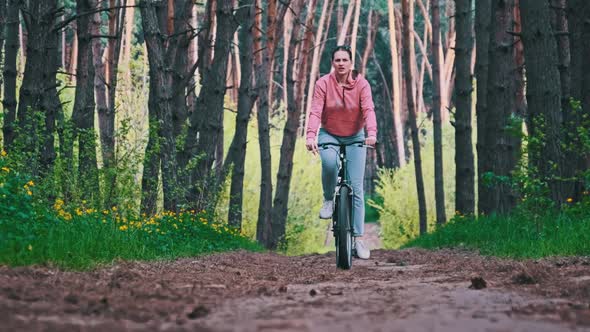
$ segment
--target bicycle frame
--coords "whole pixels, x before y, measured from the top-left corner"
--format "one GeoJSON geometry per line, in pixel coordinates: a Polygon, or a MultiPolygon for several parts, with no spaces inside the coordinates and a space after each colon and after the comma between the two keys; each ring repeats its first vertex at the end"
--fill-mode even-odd
{"type": "Polygon", "coordinates": [[[340,242],[345,241],[352,244],[354,231],[354,221],[353,197],[354,191],[352,186],[349,181],[348,176],[346,150],[347,146],[352,146],[356,145],[360,147],[365,146],[364,142],[353,142],[348,144],[326,143],[318,145],[325,150],[329,146],[335,146],[339,147],[339,162],[338,177],[334,194],[334,210],[332,220],[332,229],[335,239],[336,237],[337,266],[346,269],[351,268],[352,245],[345,245],[341,250],[340,242]],[[342,201],[346,206],[343,211],[347,211],[348,218],[340,216],[341,207],[342,201]],[[341,193],[347,194],[346,199],[342,200],[341,193]],[[348,261],[339,259],[343,255],[348,258],[348,261]]]}

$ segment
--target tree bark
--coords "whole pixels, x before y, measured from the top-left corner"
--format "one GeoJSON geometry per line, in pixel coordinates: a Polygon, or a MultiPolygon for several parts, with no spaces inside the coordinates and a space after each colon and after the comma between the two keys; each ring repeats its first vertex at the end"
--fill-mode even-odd
{"type": "Polygon", "coordinates": [[[53,153],[53,146],[49,147],[46,142],[50,135],[47,130],[54,130],[51,122],[54,118],[52,103],[52,93],[55,89],[56,72],[53,65],[53,53],[57,51],[57,32],[53,30],[57,13],[57,1],[51,0],[49,1],[30,1],[27,5],[23,3],[23,17],[26,23],[28,38],[26,45],[28,49],[24,73],[20,91],[17,116],[19,121],[14,133],[19,133],[13,136],[13,141],[18,140],[22,147],[22,151],[26,157],[25,163],[33,176],[39,175],[46,167],[47,157],[53,153]]]}
{"type": "Polygon", "coordinates": [[[164,198],[164,209],[170,211],[178,210],[179,196],[176,149],[176,142],[173,130],[173,91],[171,74],[169,68],[170,55],[165,47],[163,38],[165,34],[161,29],[167,29],[165,14],[162,20],[162,13],[167,13],[166,8],[159,7],[159,13],[154,3],[146,2],[140,9],[148,55],[150,75],[150,93],[154,90],[152,96],[153,102],[148,106],[156,109],[151,111],[156,114],[157,124],[153,127],[159,134],[149,133],[159,138],[159,149],[161,164],[162,179],[164,198]]]}
{"type": "Polygon", "coordinates": [[[239,33],[240,53],[241,59],[240,64],[241,76],[240,85],[238,93],[238,113],[236,119],[236,128],[233,140],[230,146],[226,163],[225,169],[229,168],[229,163],[233,164],[233,170],[231,179],[229,208],[228,217],[228,224],[232,227],[241,230],[242,222],[243,194],[244,171],[247,144],[248,124],[252,110],[256,97],[252,84],[253,80],[253,64],[254,52],[253,45],[254,33],[253,33],[255,13],[254,0],[240,0],[239,6],[247,8],[239,33]]]}
{"type": "MultiPolygon", "coordinates": [[[[2,64],[3,56],[4,55],[2,51],[4,48],[5,39],[6,39],[5,31],[7,20],[7,0],[0,0],[0,64],[2,64]]],[[[1,77],[0,80],[0,85],[4,84],[3,83],[3,77],[1,77]]]]}
{"type": "Polygon", "coordinates": [[[566,157],[570,162],[566,175],[571,178],[574,183],[568,196],[577,201],[581,199],[585,185],[582,174],[590,167],[590,153],[581,141],[581,137],[576,133],[590,131],[590,123],[581,119],[590,116],[590,78],[588,72],[590,68],[590,48],[587,41],[590,36],[590,2],[581,0],[568,0],[567,7],[567,19],[569,27],[569,38],[571,54],[570,89],[570,95],[573,102],[568,101],[568,106],[564,115],[564,127],[566,143],[571,150],[567,152],[566,157]]]}
{"type": "MultiPolygon", "coordinates": [[[[327,17],[332,14],[327,11],[331,2],[332,6],[335,0],[324,0],[322,11],[319,22],[314,45],[313,50],[312,60],[311,71],[309,78],[309,82],[307,95],[307,99],[305,105],[306,108],[305,113],[305,120],[303,128],[307,128],[307,124],[312,101],[315,84],[318,78],[320,59],[321,54],[320,53],[321,48],[319,44],[324,33],[323,31],[324,29],[329,30],[329,26],[325,24],[327,17]]],[[[288,82],[285,80],[286,84],[288,82]]],[[[288,97],[287,100],[288,103],[288,97]]]]}
{"type": "Polygon", "coordinates": [[[229,53],[232,47],[233,36],[237,26],[232,12],[233,6],[233,0],[224,0],[218,3],[217,18],[218,25],[216,35],[214,57],[211,66],[202,73],[202,86],[194,109],[190,115],[190,119],[187,137],[185,141],[185,148],[190,158],[199,157],[194,169],[191,171],[189,200],[189,204],[197,209],[206,209],[213,206],[209,206],[215,203],[215,198],[218,192],[217,186],[221,180],[209,175],[216,158],[215,150],[223,128],[224,98],[226,90],[225,86],[229,53]]]}
{"type": "Polygon", "coordinates": [[[6,39],[5,48],[5,58],[3,74],[4,78],[4,82],[3,86],[4,92],[4,98],[2,102],[4,109],[3,130],[4,146],[5,150],[10,151],[15,135],[14,129],[15,124],[17,103],[16,96],[17,57],[19,46],[19,27],[20,22],[19,15],[18,0],[7,0],[7,18],[5,30],[6,39]]]}
{"type": "Polygon", "coordinates": [[[488,142],[486,142],[486,127],[488,123],[486,119],[488,114],[487,105],[487,90],[489,63],[489,50],[491,30],[491,14],[492,4],[491,0],[477,0],[475,6],[476,59],[475,73],[477,82],[476,91],[476,115],[477,137],[476,148],[477,152],[478,196],[478,213],[482,214],[487,211],[491,211],[491,190],[489,186],[484,183],[483,177],[490,169],[491,157],[491,149],[488,142]]]}
{"type": "Polygon", "coordinates": [[[350,27],[350,22],[352,18],[352,14],[354,9],[354,6],[357,0],[350,0],[349,2],[347,11],[342,25],[338,35],[337,41],[337,45],[344,45],[346,41],[347,34],[350,27]]]}
{"type": "Polygon", "coordinates": [[[404,62],[403,60],[406,84],[406,92],[411,130],[417,191],[419,207],[419,227],[421,235],[427,233],[427,214],[422,169],[419,135],[417,125],[416,112],[414,100],[413,86],[414,88],[412,68],[414,67],[412,62],[416,59],[412,55],[412,51],[414,47],[413,36],[414,17],[414,12],[413,8],[414,4],[413,0],[402,0],[403,32],[404,46],[404,62]]]}
{"type": "Polygon", "coordinates": [[[471,66],[473,43],[473,22],[471,14],[472,0],[456,0],[456,17],[457,35],[455,51],[456,55],[455,100],[456,105],[455,118],[455,152],[456,178],[455,195],[456,199],[455,210],[463,214],[472,215],[475,211],[474,174],[474,160],[472,144],[472,94],[473,88],[471,66]]]}
{"type": "Polygon", "coordinates": [[[488,72],[487,95],[486,99],[487,103],[485,121],[483,132],[485,144],[489,146],[486,167],[482,176],[484,184],[490,187],[489,206],[485,206],[480,212],[487,214],[494,212],[502,214],[510,212],[516,204],[516,195],[509,183],[503,179],[509,178],[516,165],[520,150],[519,139],[509,131],[509,125],[514,125],[513,116],[516,112],[516,93],[514,77],[515,62],[514,53],[514,37],[509,33],[513,28],[513,16],[514,0],[492,0],[492,16],[495,22],[491,31],[488,57],[490,62],[488,72]]]}
{"type": "Polygon", "coordinates": [[[549,3],[544,1],[520,0],[520,6],[523,26],[522,39],[525,49],[525,55],[527,79],[527,103],[529,107],[529,134],[532,139],[528,143],[529,159],[532,165],[537,168],[540,179],[548,183],[553,201],[559,205],[565,202],[566,198],[562,188],[562,155],[561,146],[562,142],[561,127],[562,120],[561,109],[561,91],[557,45],[551,23],[549,3]]]}
{"type": "Polygon", "coordinates": [[[433,50],[433,69],[432,73],[433,83],[433,128],[434,140],[435,180],[436,224],[442,224],[446,222],[444,186],[443,160],[442,137],[441,112],[441,66],[440,57],[436,55],[440,47],[440,8],[438,0],[431,0],[432,32],[433,37],[431,49],[433,50]]]}
{"type": "MultiPolygon", "coordinates": [[[[296,46],[301,40],[299,33],[301,25],[294,25],[289,50],[287,86],[288,95],[287,114],[287,120],[284,129],[277,178],[277,184],[272,213],[272,238],[269,244],[269,249],[276,249],[285,236],[288,210],[289,195],[293,166],[293,158],[302,109],[303,95],[305,84],[304,78],[307,74],[307,66],[313,34],[315,11],[308,10],[305,26],[308,30],[303,32],[305,37],[300,47],[296,46]],[[299,63],[295,71],[294,67],[296,58],[299,63]],[[299,49],[299,54],[294,53],[299,49]]],[[[296,17],[301,15],[303,0],[296,0],[291,6],[296,17]]],[[[312,0],[308,8],[315,8],[317,0],[312,0]]]]}
{"type": "MultiPolygon", "coordinates": [[[[261,50],[262,56],[261,62],[258,62],[256,66],[256,86],[258,97],[258,111],[257,115],[261,165],[261,182],[260,199],[258,211],[257,232],[257,240],[262,244],[269,247],[272,236],[272,223],[271,219],[272,205],[272,181],[271,158],[270,144],[269,107],[270,93],[271,85],[272,61],[276,47],[271,44],[271,40],[276,43],[276,38],[274,38],[268,40],[261,50]]],[[[269,22],[273,25],[282,22],[284,15],[291,1],[288,1],[277,8],[275,18],[269,22]]],[[[267,28],[267,35],[273,35],[282,29],[273,26],[267,28]]]]}
{"type": "Polygon", "coordinates": [[[393,116],[393,130],[397,152],[398,164],[400,167],[406,165],[402,120],[401,122],[402,104],[401,81],[401,75],[399,71],[400,66],[399,61],[399,52],[397,44],[396,35],[395,15],[394,10],[394,4],[393,0],[388,0],[388,10],[390,43],[390,47],[392,62],[392,67],[391,65],[393,91],[392,95],[393,99],[393,106],[392,110],[393,116]]]}
{"type": "MultiPolygon", "coordinates": [[[[356,0],[355,7],[355,11],[352,29],[351,43],[352,62],[353,68],[357,68],[358,70],[358,65],[355,66],[356,62],[357,39],[359,22],[361,11],[361,4],[362,0],[356,0]]],[[[314,7],[309,7],[312,8],[314,7]]]]}
{"type": "MultiPolygon", "coordinates": [[[[94,82],[95,72],[93,62],[92,37],[92,16],[86,15],[81,15],[77,20],[78,53],[76,74],[77,80],[72,117],[74,131],[73,135],[74,141],[78,139],[78,184],[84,193],[89,193],[98,192],[98,174],[96,152],[94,122],[95,99],[94,98],[94,82]]],[[[77,12],[82,13],[94,10],[97,6],[97,0],[77,0],[77,12]]]]}

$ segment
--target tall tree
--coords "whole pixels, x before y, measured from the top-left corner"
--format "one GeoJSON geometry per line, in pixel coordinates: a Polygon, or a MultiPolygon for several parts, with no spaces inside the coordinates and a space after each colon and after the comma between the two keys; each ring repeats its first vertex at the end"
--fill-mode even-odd
{"type": "Polygon", "coordinates": [[[150,129],[156,130],[158,134],[150,133],[150,139],[158,138],[157,143],[151,143],[159,145],[158,151],[160,155],[165,210],[176,211],[178,207],[179,195],[176,149],[176,141],[174,136],[172,116],[173,112],[173,102],[172,80],[169,63],[174,46],[167,49],[165,43],[165,37],[168,33],[167,28],[167,6],[158,6],[153,2],[145,2],[140,8],[145,39],[147,47],[150,73],[150,100],[148,105],[154,109],[150,111],[157,119],[157,123],[150,123],[150,129]]]}
{"type": "MultiPolygon", "coordinates": [[[[0,63],[1,65],[2,61],[3,53],[1,52],[4,48],[4,44],[6,37],[5,32],[4,34],[6,24],[7,16],[6,18],[7,10],[7,0],[0,0],[0,63]]],[[[0,79],[0,86],[3,82],[1,77],[0,79]]]]}
{"type": "Polygon", "coordinates": [[[489,60],[485,121],[483,130],[484,140],[489,154],[482,174],[484,183],[490,187],[490,197],[484,198],[489,205],[484,207],[480,212],[487,213],[495,212],[502,213],[507,213],[515,206],[517,198],[509,183],[503,179],[510,177],[511,172],[515,169],[520,151],[519,138],[510,130],[511,126],[515,126],[517,119],[514,115],[516,111],[516,93],[514,77],[515,62],[514,49],[513,21],[514,0],[492,0],[492,15],[495,23],[492,27],[488,54],[489,60]]]}
{"type": "Polygon", "coordinates": [[[473,214],[475,210],[474,177],[474,160],[472,144],[472,100],[471,96],[473,89],[471,66],[473,43],[473,23],[471,11],[472,5],[472,0],[456,0],[456,18],[457,33],[455,50],[456,56],[455,101],[456,105],[455,120],[455,132],[456,196],[455,210],[465,214],[473,214]]]}
{"type": "Polygon", "coordinates": [[[4,149],[9,150],[14,140],[14,122],[16,118],[16,106],[17,108],[16,91],[17,61],[17,55],[19,47],[19,13],[18,0],[7,0],[7,17],[5,29],[5,52],[3,73],[4,81],[3,87],[4,93],[3,106],[4,110],[3,127],[4,149]]]}
{"type": "Polygon", "coordinates": [[[196,166],[190,171],[190,182],[189,205],[201,209],[207,208],[214,203],[218,192],[217,187],[221,181],[210,174],[211,168],[215,162],[217,143],[221,133],[223,125],[224,99],[226,88],[226,80],[229,54],[232,48],[233,36],[237,28],[237,21],[234,16],[233,9],[233,0],[225,0],[217,2],[217,26],[213,60],[210,67],[206,67],[202,73],[202,85],[194,109],[189,116],[189,122],[188,131],[185,142],[185,152],[191,158],[196,158],[196,166]]]}
{"type": "Polygon", "coordinates": [[[400,66],[399,61],[399,53],[396,36],[396,28],[395,9],[393,0],[387,0],[388,10],[390,44],[390,48],[392,63],[391,69],[392,73],[392,90],[393,105],[392,109],[393,115],[393,131],[395,138],[395,142],[397,150],[398,166],[404,166],[406,162],[405,157],[406,156],[403,135],[403,128],[401,119],[402,105],[401,78],[402,76],[399,70],[400,66]]]}
{"type": "MultiPolygon", "coordinates": [[[[313,36],[313,24],[317,0],[312,0],[308,8],[307,18],[304,25],[308,30],[303,32],[304,37],[301,46],[296,45],[303,39],[299,36],[301,24],[295,24],[293,27],[289,52],[287,87],[288,94],[287,119],[284,129],[277,178],[277,183],[271,216],[272,220],[272,237],[268,244],[269,248],[275,249],[284,238],[286,226],[290,187],[293,167],[293,158],[302,109],[303,93],[305,86],[304,77],[307,73],[307,64],[313,36]],[[295,70],[294,66],[296,59],[299,64],[295,70]],[[295,54],[298,49],[300,54],[295,54]]],[[[296,23],[301,15],[303,0],[295,0],[291,5],[296,23]]]]}
{"type": "Polygon", "coordinates": [[[431,48],[433,51],[433,68],[432,72],[433,86],[433,108],[432,112],[433,116],[434,145],[435,175],[435,191],[436,213],[436,220],[439,225],[446,222],[444,186],[443,160],[442,137],[441,108],[441,59],[439,55],[440,43],[440,8],[438,0],[431,0],[432,45],[431,48]]]}
{"type": "MultiPolygon", "coordinates": [[[[74,140],[78,139],[78,182],[81,188],[85,192],[90,193],[95,192],[98,187],[98,175],[96,153],[94,122],[95,113],[94,83],[95,71],[93,61],[92,36],[93,24],[92,15],[79,15],[77,19],[78,55],[77,62],[75,98],[72,115],[72,119],[74,131],[73,135],[74,140]]],[[[86,13],[97,9],[97,0],[77,0],[76,5],[77,14],[86,13]]],[[[73,148],[69,147],[70,152],[73,148]]],[[[71,151],[70,155],[74,155],[71,151]]]]}
{"type": "Polygon", "coordinates": [[[257,97],[254,92],[253,81],[253,65],[254,51],[253,47],[254,31],[254,19],[256,15],[254,4],[254,0],[241,0],[238,6],[246,8],[239,32],[240,65],[241,75],[240,85],[238,93],[238,113],[236,119],[236,127],[235,134],[229,149],[224,168],[227,169],[231,163],[233,167],[230,190],[230,197],[228,217],[228,225],[241,230],[242,220],[244,171],[247,143],[248,125],[253,106],[257,97]]]}
{"type": "MultiPolygon", "coordinates": [[[[261,243],[269,245],[272,235],[271,213],[272,209],[272,176],[270,142],[270,132],[269,117],[272,65],[276,48],[277,36],[281,30],[283,18],[287,9],[290,5],[290,1],[280,2],[278,5],[276,0],[270,0],[267,19],[266,31],[267,39],[265,43],[261,43],[260,48],[254,51],[261,53],[261,59],[256,62],[255,73],[256,87],[258,96],[257,105],[257,111],[258,131],[260,150],[261,172],[260,199],[258,211],[257,232],[257,240],[261,243]]],[[[262,30],[262,25],[257,26],[262,30]]]]}
{"type": "Polygon", "coordinates": [[[488,141],[486,142],[487,135],[485,135],[487,123],[486,118],[488,113],[487,108],[487,91],[489,64],[489,50],[492,18],[491,11],[492,0],[479,0],[475,2],[475,12],[476,54],[476,63],[475,72],[477,84],[476,87],[476,112],[477,140],[476,147],[477,151],[478,197],[478,211],[480,214],[491,210],[491,191],[490,186],[485,183],[483,179],[484,174],[488,171],[492,156],[488,141]]]}
{"type": "Polygon", "coordinates": [[[527,78],[528,127],[528,131],[531,138],[528,145],[530,163],[538,170],[541,179],[548,181],[552,198],[557,204],[564,203],[566,198],[562,188],[562,155],[561,146],[562,142],[561,127],[562,120],[561,109],[561,91],[560,76],[558,68],[558,54],[557,45],[551,25],[551,14],[548,1],[520,0],[520,6],[523,26],[522,39],[525,49],[525,58],[527,78]]]}
{"type": "Polygon", "coordinates": [[[57,32],[54,28],[56,20],[61,13],[58,9],[56,0],[49,1],[30,1],[26,4],[21,2],[24,22],[27,29],[28,39],[26,43],[27,51],[26,63],[21,86],[18,107],[18,136],[12,139],[19,139],[23,151],[27,156],[26,164],[34,175],[39,175],[41,170],[50,165],[41,165],[46,161],[46,157],[53,153],[53,146],[46,145],[46,138],[50,140],[53,134],[46,131],[53,129],[54,111],[51,105],[52,95],[56,86],[56,72],[53,65],[53,53],[57,51],[57,32]]]}
{"type": "Polygon", "coordinates": [[[323,34],[324,29],[328,30],[330,24],[326,25],[326,18],[331,15],[330,11],[328,9],[334,4],[335,0],[324,0],[324,1],[316,35],[312,58],[311,71],[309,78],[309,82],[307,95],[307,99],[305,105],[306,109],[305,112],[305,123],[303,127],[306,128],[311,108],[311,104],[313,96],[313,92],[315,87],[315,83],[318,77],[319,71],[320,58],[321,54],[320,53],[321,47],[318,45],[321,41],[323,34]]]}
{"type": "Polygon", "coordinates": [[[570,94],[574,105],[577,104],[582,107],[573,107],[565,108],[564,118],[566,137],[566,144],[571,147],[566,156],[570,162],[567,168],[568,176],[575,180],[568,195],[575,200],[580,200],[585,185],[582,174],[590,167],[590,153],[587,146],[585,152],[580,153],[584,145],[578,132],[590,132],[590,125],[587,120],[583,121],[584,117],[590,117],[590,48],[587,41],[590,36],[590,2],[581,0],[567,0],[567,15],[571,56],[570,94]]]}
{"type": "Polygon", "coordinates": [[[419,209],[419,224],[420,234],[425,234],[427,231],[427,214],[423,178],[419,136],[417,124],[413,87],[414,87],[412,70],[414,58],[411,51],[414,47],[413,37],[414,17],[414,0],[402,0],[403,30],[404,49],[403,58],[406,86],[406,92],[409,116],[409,121],[411,129],[414,162],[419,209]]]}

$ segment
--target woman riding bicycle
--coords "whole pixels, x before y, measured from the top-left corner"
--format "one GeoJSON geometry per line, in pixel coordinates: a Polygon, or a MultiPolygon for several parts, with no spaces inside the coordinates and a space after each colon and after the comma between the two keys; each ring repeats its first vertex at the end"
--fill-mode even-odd
{"type": "MultiPolygon", "coordinates": [[[[331,219],[334,207],[333,202],[334,190],[337,180],[339,158],[337,149],[329,148],[318,150],[318,146],[327,143],[348,144],[353,142],[364,141],[366,145],[374,146],[376,142],[377,127],[370,85],[367,80],[352,69],[352,54],[349,46],[337,46],[332,52],[331,59],[333,68],[333,72],[319,78],[316,83],[306,131],[306,148],[314,154],[319,153],[322,161],[322,181],[324,201],[320,213],[320,219],[331,219]]],[[[352,145],[347,147],[346,153],[348,161],[347,170],[353,190],[353,218],[356,253],[359,258],[366,259],[370,258],[370,252],[361,239],[364,232],[364,197],[363,184],[366,156],[366,147],[352,145]]]]}

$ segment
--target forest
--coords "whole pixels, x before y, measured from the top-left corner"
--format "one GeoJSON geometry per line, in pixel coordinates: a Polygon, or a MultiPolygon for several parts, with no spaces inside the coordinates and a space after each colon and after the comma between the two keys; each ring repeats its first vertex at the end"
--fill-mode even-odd
{"type": "MultiPolygon", "coordinates": [[[[590,46],[582,41],[590,36],[590,3],[583,0],[453,0],[324,0],[208,0],[0,0],[2,87],[2,148],[0,184],[3,239],[10,242],[10,253],[21,252],[54,232],[54,224],[77,220],[103,222],[119,233],[146,232],[150,223],[170,225],[161,218],[203,220],[228,235],[292,254],[321,251],[327,224],[317,219],[321,190],[319,161],[306,152],[302,143],[316,79],[330,72],[330,50],[339,45],[350,45],[354,66],[371,84],[378,126],[378,147],[367,153],[365,188],[370,215],[379,220],[384,247],[396,248],[421,235],[435,232],[449,221],[508,217],[519,214],[539,225],[541,218],[573,210],[587,217],[590,182],[590,46]],[[39,218],[45,226],[12,226],[18,219],[26,223],[39,218]]],[[[75,230],[93,238],[97,228],[90,231],[75,230]]],[[[154,228],[154,233],[182,234],[154,228]]]]}

